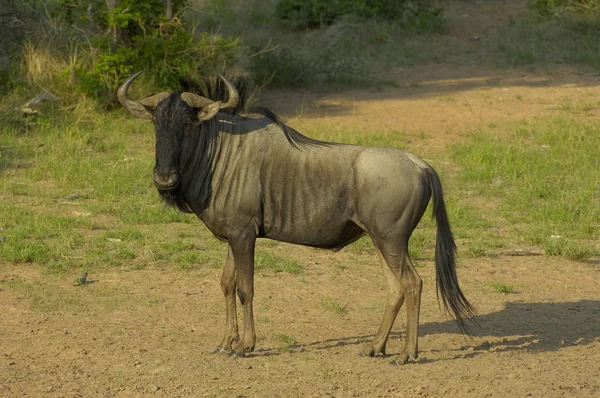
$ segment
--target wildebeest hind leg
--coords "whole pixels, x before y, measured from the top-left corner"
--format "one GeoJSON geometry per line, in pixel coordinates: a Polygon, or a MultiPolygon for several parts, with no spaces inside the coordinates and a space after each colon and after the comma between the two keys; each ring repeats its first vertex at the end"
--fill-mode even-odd
{"type": "Polygon", "coordinates": [[[226,313],[226,324],[224,337],[221,343],[214,353],[232,353],[232,345],[234,341],[239,341],[236,306],[236,291],[235,268],[235,262],[231,247],[229,247],[227,256],[221,280],[221,285],[225,299],[226,313]]]}
{"type": "Polygon", "coordinates": [[[362,351],[362,355],[369,356],[375,356],[384,355],[388,338],[394,322],[401,307],[404,301],[404,296],[400,281],[399,268],[388,265],[384,257],[379,249],[377,249],[378,257],[388,284],[388,289],[386,305],[384,315],[380,326],[372,342],[365,345],[362,351]]]}
{"type": "Polygon", "coordinates": [[[405,364],[410,360],[415,361],[418,356],[418,338],[419,320],[422,285],[422,281],[412,263],[408,255],[407,246],[399,259],[401,262],[400,279],[406,299],[407,323],[405,345],[403,349],[398,355],[396,359],[391,364],[405,364]]]}

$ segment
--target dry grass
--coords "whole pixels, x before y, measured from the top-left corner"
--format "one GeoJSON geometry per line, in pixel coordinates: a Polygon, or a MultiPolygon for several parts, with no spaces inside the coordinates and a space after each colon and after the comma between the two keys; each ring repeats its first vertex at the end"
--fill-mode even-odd
{"type": "Polygon", "coordinates": [[[29,41],[24,44],[22,51],[23,62],[22,67],[26,78],[28,82],[34,85],[43,86],[47,85],[57,76],[63,71],[68,68],[68,63],[62,55],[54,51],[50,48],[29,41]]]}

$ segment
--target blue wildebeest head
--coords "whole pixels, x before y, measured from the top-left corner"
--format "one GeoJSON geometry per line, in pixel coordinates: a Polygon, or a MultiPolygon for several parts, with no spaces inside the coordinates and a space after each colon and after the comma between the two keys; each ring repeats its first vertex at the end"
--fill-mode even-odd
{"type": "Polygon", "coordinates": [[[143,72],[138,72],[129,78],[118,90],[118,99],[131,113],[140,118],[151,119],[155,127],[156,139],[156,163],[154,169],[154,184],[161,194],[167,201],[172,192],[178,188],[180,181],[179,175],[180,171],[181,144],[186,134],[193,134],[198,132],[198,127],[202,122],[212,119],[221,109],[233,109],[237,107],[239,100],[239,95],[234,86],[221,76],[228,91],[229,100],[225,103],[214,101],[191,92],[164,92],[139,100],[131,100],[127,98],[127,92],[134,79],[143,72]]]}

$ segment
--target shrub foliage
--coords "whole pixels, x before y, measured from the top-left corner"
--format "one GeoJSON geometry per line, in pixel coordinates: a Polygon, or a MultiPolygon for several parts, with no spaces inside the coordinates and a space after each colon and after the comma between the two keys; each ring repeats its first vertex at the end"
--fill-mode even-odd
{"type": "Polygon", "coordinates": [[[63,99],[63,104],[71,105],[87,98],[96,99],[107,105],[116,104],[116,89],[126,77],[139,70],[145,70],[141,84],[160,90],[175,87],[178,76],[197,76],[232,70],[246,71],[260,83],[306,86],[321,84],[341,86],[374,81],[367,66],[375,53],[380,54],[381,44],[391,42],[402,30],[430,31],[441,27],[441,10],[432,6],[434,0],[304,0],[266,0],[247,3],[234,0],[205,0],[197,10],[188,7],[192,0],[0,0],[0,21],[6,25],[0,32],[8,44],[0,47],[0,93],[14,93],[20,90],[23,97],[42,91],[51,91],[63,99]],[[326,27],[318,32],[282,32],[281,24],[293,28],[326,27]]]}
{"type": "Polygon", "coordinates": [[[125,77],[138,70],[146,70],[146,78],[153,80],[153,85],[158,88],[172,87],[180,75],[210,72],[220,66],[235,62],[239,49],[239,39],[231,37],[226,38],[206,33],[196,36],[194,30],[184,23],[181,14],[188,0],[172,0],[168,9],[164,0],[121,0],[111,5],[109,1],[97,0],[91,2],[74,0],[60,0],[61,6],[57,11],[61,17],[73,26],[86,26],[85,37],[90,44],[86,56],[79,57],[73,70],[79,90],[93,97],[114,101],[116,90],[125,77]]]}
{"type": "Polygon", "coordinates": [[[533,5],[542,16],[548,17],[565,13],[586,14],[597,14],[600,9],[600,0],[534,0],[533,5]]]}

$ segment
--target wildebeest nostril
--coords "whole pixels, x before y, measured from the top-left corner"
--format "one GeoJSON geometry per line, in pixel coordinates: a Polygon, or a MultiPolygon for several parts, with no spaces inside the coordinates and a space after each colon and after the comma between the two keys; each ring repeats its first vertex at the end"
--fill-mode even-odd
{"type": "Polygon", "coordinates": [[[177,173],[174,172],[166,174],[161,174],[154,172],[154,179],[155,185],[159,188],[163,189],[167,189],[174,188],[178,182],[178,178],[177,173]]]}

